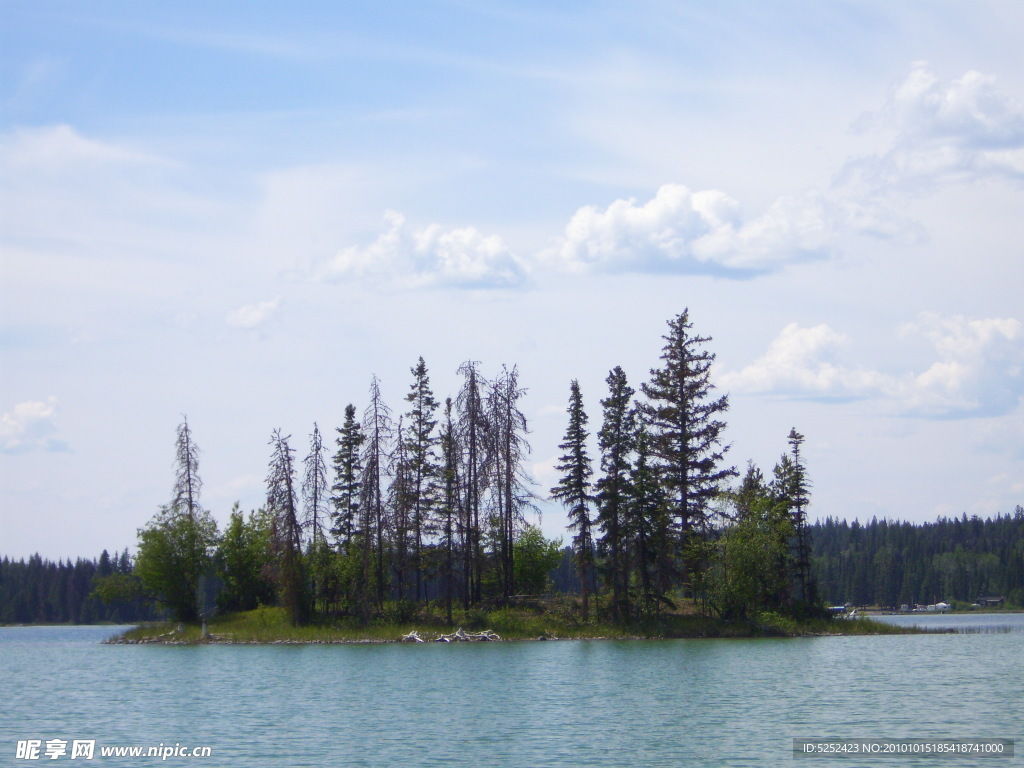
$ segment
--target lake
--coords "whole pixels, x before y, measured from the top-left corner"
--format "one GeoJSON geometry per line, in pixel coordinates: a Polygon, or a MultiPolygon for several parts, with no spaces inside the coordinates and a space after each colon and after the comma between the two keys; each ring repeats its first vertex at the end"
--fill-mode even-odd
{"type": "MultiPolygon", "coordinates": [[[[737,640],[591,641],[400,645],[208,646],[103,645],[99,641],[120,630],[108,627],[0,627],[0,681],[6,694],[0,702],[0,766],[39,764],[16,756],[19,741],[39,740],[46,765],[69,763],[73,740],[95,740],[94,764],[230,766],[573,766],[683,766],[860,765],[866,761],[840,758],[793,758],[793,739],[1012,738],[1024,750],[1024,615],[1000,615],[998,624],[1014,631],[929,635],[737,640]],[[209,757],[101,757],[100,747],[175,747],[210,747],[209,757]],[[45,760],[47,740],[68,741],[67,754],[45,760]]],[[[1014,759],[878,757],[865,762],[887,766],[1012,765],[1014,759]]],[[[991,624],[991,616],[928,616],[918,621],[958,621],[966,626],[991,624]]]]}

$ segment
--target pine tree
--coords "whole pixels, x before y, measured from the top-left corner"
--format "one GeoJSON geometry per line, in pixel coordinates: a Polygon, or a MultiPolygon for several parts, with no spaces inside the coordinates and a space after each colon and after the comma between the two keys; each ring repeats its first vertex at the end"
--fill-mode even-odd
{"type": "Polygon", "coordinates": [[[319,600],[325,606],[327,597],[324,588],[328,581],[331,568],[331,553],[324,534],[324,519],[328,517],[329,491],[324,457],[325,449],[317,423],[314,423],[314,429],[310,436],[310,453],[305,457],[303,480],[301,488],[304,513],[301,526],[310,533],[308,543],[308,559],[312,591],[312,599],[314,607],[319,600]]]}
{"type": "Polygon", "coordinates": [[[659,480],[664,488],[678,529],[680,550],[683,557],[683,579],[686,584],[694,568],[699,567],[692,548],[709,529],[711,503],[721,491],[723,484],[736,474],[734,467],[721,467],[728,446],[722,446],[721,437],[726,425],[719,417],[728,409],[728,396],[712,398],[711,367],[716,356],[703,348],[711,339],[693,333],[687,310],[670,321],[662,354],[663,368],[651,370],[651,380],[641,386],[648,402],[642,405],[642,414],[650,434],[652,454],[656,457],[659,480]]]}
{"type": "Polygon", "coordinates": [[[355,417],[355,405],[346,405],[343,426],[337,429],[336,445],[338,449],[332,460],[335,481],[332,487],[331,501],[334,507],[331,532],[338,544],[340,551],[346,553],[357,529],[365,534],[368,530],[365,525],[360,525],[361,462],[360,451],[363,440],[361,428],[355,417]]]}
{"type": "Polygon", "coordinates": [[[302,523],[304,529],[311,531],[311,543],[314,547],[321,541],[325,539],[323,531],[323,521],[328,515],[327,507],[329,500],[324,454],[325,450],[317,424],[314,422],[314,429],[310,436],[310,453],[304,458],[304,476],[301,490],[304,503],[304,517],[302,523]]]}
{"type": "Polygon", "coordinates": [[[590,511],[591,495],[590,478],[592,474],[591,462],[587,450],[588,433],[586,429],[588,418],[584,410],[578,380],[571,381],[568,411],[569,421],[564,440],[558,447],[564,452],[556,468],[561,474],[560,482],[549,491],[552,498],[561,502],[567,509],[569,520],[569,529],[574,532],[572,545],[582,590],[583,621],[589,620],[589,595],[593,582],[594,551],[590,511]]]}
{"type": "Polygon", "coordinates": [[[528,488],[529,480],[522,465],[531,448],[525,437],[527,430],[527,421],[518,404],[527,391],[519,385],[517,366],[510,370],[503,365],[501,374],[492,382],[487,401],[489,431],[488,440],[492,534],[499,564],[498,575],[504,596],[507,600],[515,591],[514,543],[525,522],[523,510],[532,504],[533,493],[528,488]]]}
{"type": "Polygon", "coordinates": [[[606,559],[605,571],[612,590],[612,616],[615,621],[625,620],[630,615],[629,594],[630,565],[627,534],[630,490],[631,456],[636,438],[635,415],[630,403],[634,390],[628,386],[626,375],[621,367],[615,367],[606,378],[610,394],[600,402],[604,410],[602,427],[598,434],[598,444],[601,451],[602,476],[595,485],[597,504],[597,520],[603,534],[598,544],[606,559]]]}
{"type": "Polygon", "coordinates": [[[272,454],[268,469],[267,482],[267,509],[272,517],[271,539],[273,551],[277,557],[277,581],[284,604],[294,625],[305,624],[308,612],[302,551],[302,528],[299,518],[299,505],[295,487],[294,452],[288,444],[289,436],[282,436],[279,429],[275,429],[271,437],[272,454]]]}
{"type": "Polygon", "coordinates": [[[456,427],[453,418],[453,404],[451,398],[446,398],[444,420],[440,435],[440,445],[443,464],[441,482],[442,492],[439,508],[439,520],[443,558],[443,576],[446,619],[449,625],[453,622],[453,600],[455,589],[456,534],[462,514],[460,493],[459,462],[459,448],[456,427]]]}
{"type": "Polygon", "coordinates": [[[363,415],[362,433],[365,437],[362,456],[363,471],[360,502],[369,524],[368,534],[373,540],[375,589],[378,608],[383,606],[387,582],[385,561],[388,526],[383,492],[390,445],[393,435],[391,412],[381,396],[379,379],[373,375],[370,388],[370,401],[363,415]]]}
{"type": "Polygon", "coordinates": [[[436,455],[437,439],[435,432],[437,422],[434,416],[438,403],[432,392],[424,359],[420,357],[416,366],[411,369],[414,379],[406,399],[411,406],[406,416],[405,450],[409,464],[409,488],[411,508],[412,546],[412,565],[415,572],[415,600],[423,600],[423,574],[426,564],[424,554],[425,541],[432,531],[433,523],[431,516],[436,494],[436,485],[440,472],[436,455]]]}
{"type": "Polygon", "coordinates": [[[811,551],[805,511],[809,503],[810,485],[801,452],[805,437],[792,428],[787,439],[790,446],[790,453],[782,456],[775,470],[774,491],[776,496],[785,506],[791,518],[793,537],[792,555],[793,589],[795,602],[804,611],[813,610],[817,602],[817,590],[811,572],[811,551]]]}
{"type": "Polygon", "coordinates": [[[630,478],[630,494],[625,534],[631,542],[635,557],[635,570],[640,588],[640,610],[643,615],[660,614],[663,604],[671,604],[668,595],[676,574],[673,552],[673,529],[664,490],[651,463],[650,438],[642,422],[638,428],[635,443],[635,459],[630,478]]]}
{"type": "Polygon", "coordinates": [[[170,508],[177,514],[185,514],[192,520],[201,512],[199,501],[202,484],[198,471],[198,459],[199,449],[192,438],[191,431],[187,422],[187,417],[183,416],[183,422],[177,427],[176,440],[175,484],[170,508]]]}
{"type": "Polygon", "coordinates": [[[484,562],[481,513],[483,490],[486,482],[487,436],[490,429],[483,394],[489,383],[478,372],[478,361],[468,361],[459,366],[458,373],[463,374],[464,380],[456,401],[457,417],[457,439],[463,453],[462,494],[464,513],[461,529],[463,537],[463,580],[465,584],[464,603],[465,608],[481,599],[484,562]]]}

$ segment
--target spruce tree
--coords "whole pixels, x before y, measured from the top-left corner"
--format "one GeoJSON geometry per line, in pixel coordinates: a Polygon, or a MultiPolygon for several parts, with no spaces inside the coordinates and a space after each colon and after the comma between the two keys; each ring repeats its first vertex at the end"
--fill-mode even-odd
{"type": "Polygon", "coordinates": [[[459,475],[459,447],[456,427],[453,417],[453,404],[451,398],[446,398],[444,420],[440,435],[440,445],[443,464],[441,482],[442,492],[439,507],[439,523],[443,556],[443,576],[446,619],[450,626],[453,619],[453,599],[455,590],[456,538],[459,522],[462,518],[459,475]]]}
{"type": "Polygon", "coordinates": [[[463,375],[464,381],[456,400],[457,418],[457,440],[461,447],[463,469],[461,473],[463,508],[463,521],[460,527],[463,535],[462,555],[463,580],[466,586],[464,594],[464,607],[468,608],[470,604],[480,600],[482,592],[482,577],[484,564],[481,514],[483,493],[486,482],[487,436],[490,427],[485,406],[483,393],[489,385],[480,374],[477,361],[468,361],[459,366],[458,373],[463,375]]]}
{"type": "Polygon", "coordinates": [[[492,382],[487,401],[489,429],[487,444],[490,473],[490,498],[492,506],[492,534],[499,561],[498,575],[505,599],[515,593],[514,541],[525,523],[523,509],[532,504],[533,495],[528,486],[530,481],[522,465],[531,448],[526,439],[527,421],[518,404],[527,391],[519,385],[517,366],[509,369],[503,365],[501,374],[492,382]]]}
{"type": "Polygon", "coordinates": [[[312,603],[315,607],[319,600],[325,606],[327,598],[325,590],[331,568],[331,552],[324,533],[324,521],[329,515],[329,489],[326,466],[324,458],[325,449],[318,425],[314,421],[314,429],[310,436],[310,451],[303,461],[303,479],[301,490],[303,505],[302,527],[309,532],[307,547],[308,561],[310,574],[312,603]]]}
{"type": "Polygon", "coordinates": [[[603,534],[597,545],[605,556],[605,572],[612,591],[612,616],[615,621],[627,619],[630,612],[629,597],[630,557],[627,534],[630,490],[631,457],[635,442],[635,418],[631,400],[634,390],[628,386],[626,375],[621,367],[615,367],[606,379],[609,389],[608,397],[601,401],[603,409],[603,423],[598,435],[598,443],[601,453],[602,476],[595,485],[597,505],[597,520],[603,534]]]}
{"type": "Polygon", "coordinates": [[[374,583],[378,608],[383,606],[387,582],[386,573],[386,547],[388,531],[388,521],[385,508],[384,486],[393,431],[390,409],[381,396],[379,379],[374,375],[371,380],[369,403],[363,414],[362,432],[365,437],[362,455],[363,474],[360,490],[360,505],[364,511],[369,525],[368,534],[373,539],[374,583]]]}
{"type": "Polygon", "coordinates": [[[592,474],[591,461],[587,451],[588,433],[586,429],[588,418],[584,409],[578,380],[571,381],[568,411],[569,420],[564,440],[558,447],[564,452],[556,468],[561,474],[560,482],[549,491],[552,498],[561,502],[567,509],[569,520],[569,529],[574,532],[572,544],[582,591],[583,621],[589,620],[589,595],[593,581],[594,552],[590,506],[592,500],[590,478],[592,474]]]}
{"type": "Polygon", "coordinates": [[[440,471],[436,454],[438,437],[435,433],[437,422],[433,415],[439,405],[432,392],[424,359],[420,357],[416,366],[411,369],[414,379],[406,399],[411,408],[406,415],[405,448],[409,470],[410,511],[412,534],[412,565],[415,572],[415,600],[423,600],[423,575],[426,564],[424,554],[425,542],[433,530],[432,511],[434,505],[440,471]]]}
{"type": "Polygon", "coordinates": [[[340,551],[346,554],[357,530],[365,534],[368,528],[360,523],[361,463],[360,449],[363,441],[363,437],[360,425],[355,416],[356,410],[353,404],[346,405],[343,426],[337,429],[338,436],[336,440],[337,451],[332,460],[335,481],[331,488],[332,492],[331,500],[333,507],[331,532],[337,542],[340,551]]]}
{"type": "Polygon", "coordinates": [[[650,438],[642,422],[638,427],[635,443],[635,459],[630,478],[630,494],[628,508],[626,534],[631,543],[635,561],[634,569],[640,588],[640,612],[645,615],[660,614],[663,605],[670,604],[668,595],[676,575],[675,563],[673,557],[673,529],[665,493],[651,464],[650,438]]]}
{"type": "Polygon", "coordinates": [[[279,429],[275,429],[270,442],[272,453],[267,476],[267,510],[272,515],[271,544],[277,559],[277,580],[283,603],[294,625],[304,624],[308,614],[302,546],[303,541],[302,528],[299,518],[299,505],[295,487],[294,452],[288,444],[289,436],[282,436],[279,429]]]}
{"type": "Polygon", "coordinates": [[[199,500],[202,484],[198,471],[198,460],[199,448],[193,440],[186,416],[183,416],[183,422],[177,427],[176,438],[175,482],[171,506],[171,510],[176,514],[185,514],[193,521],[201,511],[199,500]]]}
{"type": "Polygon", "coordinates": [[[722,434],[726,425],[720,418],[728,408],[728,396],[714,397],[710,374],[715,355],[704,348],[711,338],[694,334],[687,309],[668,322],[669,328],[661,356],[663,367],[651,370],[651,380],[641,386],[647,401],[640,408],[649,433],[659,479],[665,491],[678,531],[678,541],[683,565],[682,578],[688,584],[692,570],[700,566],[693,554],[693,547],[708,530],[712,503],[728,480],[736,474],[735,468],[722,466],[728,446],[722,444],[722,434]]]}

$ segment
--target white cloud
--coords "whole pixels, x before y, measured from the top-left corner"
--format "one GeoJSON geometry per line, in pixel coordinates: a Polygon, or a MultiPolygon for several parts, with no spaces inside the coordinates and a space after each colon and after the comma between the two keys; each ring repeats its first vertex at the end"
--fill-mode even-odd
{"type": "Polygon", "coordinates": [[[724,372],[717,378],[723,388],[738,392],[776,394],[810,398],[841,399],[869,397],[885,387],[885,377],[875,372],[846,367],[837,361],[839,350],[850,342],[848,337],[823,324],[804,329],[792,322],[771,342],[767,351],[761,358],[737,372],[724,372]]]}
{"type": "Polygon", "coordinates": [[[905,372],[895,374],[844,365],[839,359],[839,352],[849,339],[824,324],[804,329],[793,323],[784,328],[762,357],[739,371],[720,374],[719,385],[731,391],[819,399],[879,398],[889,401],[895,411],[904,415],[932,418],[982,417],[1010,413],[1024,395],[1024,324],[1013,318],[969,319],[959,316],[945,318],[924,312],[916,322],[903,325],[899,334],[905,338],[921,337],[932,344],[938,359],[921,373],[905,372]]]}
{"type": "Polygon", "coordinates": [[[945,181],[967,181],[993,176],[1024,180],[1024,103],[997,90],[995,77],[971,70],[951,82],[941,82],[925,62],[916,62],[905,80],[895,87],[881,111],[865,116],[860,125],[895,130],[895,139],[886,154],[856,159],[849,164],[840,176],[844,180],[857,179],[873,188],[897,187],[929,190],[934,183],[945,181]]]}
{"type": "Polygon", "coordinates": [[[473,227],[446,230],[436,223],[419,230],[410,230],[401,214],[389,210],[384,217],[389,228],[366,247],[351,246],[339,252],[322,273],[321,278],[331,281],[354,279],[368,280],[409,287],[514,288],[525,286],[528,281],[528,267],[496,236],[485,236],[473,227]]]}
{"type": "Polygon", "coordinates": [[[903,334],[923,336],[933,345],[939,359],[905,386],[902,394],[908,411],[919,415],[954,416],[1004,414],[1014,409],[1024,392],[1024,324],[1013,318],[968,319],[961,316],[944,318],[932,313],[923,313],[916,322],[905,325],[902,329],[903,334]]]}
{"type": "Polygon", "coordinates": [[[842,235],[864,234],[888,238],[907,230],[904,222],[878,205],[851,199],[834,199],[814,189],[776,199],[760,217],[745,218],[737,201],[721,190],[692,191],[681,184],[664,184],[652,199],[640,205],[635,199],[618,199],[603,210],[589,205],[574,213],[556,247],[541,254],[542,259],[567,272],[637,272],[703,274],[737,277],[775,271],[796,262],[837,256],[842,235]]]}
{"type": "Polygon", "coordinates": [[[57,399],[51,396],[47,401],[28,401],[17,404],[11,411],[3,413],[0,417],[0,453],[22,453],[36,450],[55,451],[67,450],[66,444],[52,437],[58,432],[55,422],[57,411],[57,399]]]}
{"type": "Polygon", "coordinates": [[[233,327],[251,329],[263,324],[274,314],[282,302],[279,296],[271,300],[243,306],[231,312],[227,317],[227,323],[233,327]]]}

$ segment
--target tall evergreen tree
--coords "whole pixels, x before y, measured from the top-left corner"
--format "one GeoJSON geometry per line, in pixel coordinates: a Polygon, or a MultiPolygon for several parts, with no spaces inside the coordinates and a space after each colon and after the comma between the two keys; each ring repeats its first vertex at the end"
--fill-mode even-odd
{"type": "Polygon", "coordinates": [[[303,528],[310,532],[311,544],[314,546],[324,539],[324,521],[328,516],[329,490],[324,456],[325,448],[317,424],[314,422],[314,429],[310,436],[310,451],[304,460],[304,474],[301,489],[304,506],[303,528]]]}
{"type": "Polygon", "coordinates": [[[571,381],[568,411],[569,420],[564,439],[559,448],[564,452],[556,468],[561,475],[560,482],[550,490],[551,497],[561,502],[567,509],[570,529],[574,534],[572,545],[582,590],[583,620],[589,620],[589,595],[593,584],[594,546],[590,505],[592,499],[590,479],[592,472],[591,462],[587,449],[588,433],[586,427],[588,419],[584,409],[578,380],[571,381]]]}
{"type": "Polygon", "coordinates": [[[776,497],[783,503],[791,518],[793,537],[791,561],[793,574],[794,601],[804,610],[813,609],[817,602],[817,592],[811,571],[811,554],[806,515],[810,494],[810,483],[802,456],[802,447],[805,437],[792,428],[787,439],[790,446],[789,455],[783,455],[775,469],[774,489],[776,497]]]}
{"type": "Polygon", "coordinates": [[[299,502],[295,487],[294,451],[288,444],[289,436],[282,436],[279,429],[275,429],[270,442],[272,453],[268,468],[267,483],[267,510],[272,515],[271,541],[277,560],[277,580],[283,603],[294,625],[305,623],[308,614],[302,546],[303,542],[302,527],[299,518],[299,502]]]}
{"type": "Polygon", "coordinates": [[[527,421],[518,404],[527,391],[519,385],[517,366],[510,370],[503,365],[501,374],[492,382],[487,401],[490,428],[488,441],[490,474],[490,496],[492,504],[492,533],[499,564],[499,579],[505,599],[515,593],[514,543],[525,522],[523,510],[532,504],[533,495],[528,486],[530,481],[522,464],[531,449],[526,439],[527,421]]]}
{"type": "Polygon", "coordinates": [[[651,457],[650,438],[642,422],[638,427],[635,445],[635,459],[630,478],[630,495],[628,509],[626,534],[635,553],[635,571],[640,589],[640,612],[645,615],[660,614],[663,605],[670,604],[668,595],[676,574],[673,552],[673,529],[665,492],[650,461],[651,457]]]}
{"type": "Polygon", "coordinates": [[[326,466],[324,457],[325,449],[318,425],[314,421],[314,429],[310,436],[310,451],[303,461],[303,481],[301,487],[303,506],[302,527],[310,533],[307,540],[309,573],[312,591],[311,597],[314,607],[319,603],[325,607],[328,599],[325,588],[330,579],[331,563],[331,551],[324,532],[324,522],[329,516],[329,489],[326,466]]]}
{"type": "Polygon", "coordinates": [[[734,468],[722,466],[728,446],[722,445],[722,433],[727,425],[720,418],[728,408],[728,396],[714,397],[710,374],[715,355],[704,348],[711,338],[694,334],[687,309],[670,321],[661,358],[664,366],[651,370],[651,380],[641,386],[648,401],[640,407],[650,435],[652,453],[656,457],[659,480],[664,488],[678,528],[680,550],[683,557],[683,580],[687,584],[691,570],[700,565],[692,554],[692,547],[709,528],[711,503],[720,492],[724,483],[736,473],[734,468]]]}
{"type": "Polygon", "coordinates": [[[176,440],[175,482],[171,506],[171,510],[177,514],[186,514],[189,518],[194,520],[201,510],[199,500],[202,484],[198,471],[198,459],[199,449],[192,437],[187,418],[183,416],[183,422],[177,427],[176,440]]]}
{"type": "Polygon", "coordinates": [[[407,579],[410,575],[411,563],[410,550],[413,522],[412,518],[414,502],[413,485],[413,473],[408,452],[408,443],[405,437],[406,430],[403,421],[403,417],[399,417],[396,433],[396,440],[391,469],[392,480],[389,490],[393,552],[393,565],[396,595],[399,601],[403,603],[402,610],[408,610],[403,601],[408,599],[407,579]]]}
{"type": "Polygon", "coordinates": [[[440,435],[440,443],[443,465],[441,482],[442,492],[439,508],[439,522],[443,555],[443,566],[442,571],[446,617],[447,622],[451,624],[453,620],[453,601],[455,589],[456,547],[456,538],[460,521],[462,517],[459,470],[459,447],[456,427],[453,417],[453,404],[451,398],[446,398],[444,420],[440,435]]]}
{"type": "Polygon", "coordinates": [[[464,597],[464,608],[481,599],[484,558],[482,542],[482,500],[487,473],[487,438],[490,428],[483,394],[489,383],[480,375],[477,361],[468,361],[459,366],[458,373],[463,375],[464,381],[456,400],[457,418],[457,436],[463,456],[462,494],[464,514],[461,528],[464,539],[462,548],[463,558],[463,579],[466,586],[464,597]]]}
{"type": "Polygon", "coordinates": [[[363,441],[363,436],[354,405],[346,405],[343,426],[337,429],[338,436],[336,439],[337,451],[332,460],[335,481],[332,487],[331,501],[334,507],[331,532],[338,544],[341,551],[346,552],[358,527],[365,533],[368,529],[366,525],[360,525],[360,502],[362,471],[360,451],[363,441]]]}
{"type": "Polygon", "coordinates": [[[629,593],[630,565],[627,531],[630,493],[631,456],[635,446],[636,431],[634,412],[630,402],[635,390],[628,386],[626,375],[621,367],[615,367],[606,378],[610,394],[600,402],[604,410],[602,427],[598,434],[598,443],[601,453],[602,476],[595,485],[597,504],[597,521],[603,533],[598,546],[605,555],[605,570],[612,592],[612,616],[615,621],[623,620],[630,615],[629,593]]]}
{"type": "Polygon", "coordinates": [[[406,399],[410,406],[406,419],[405,450],[409,464],[409,492],[411,496],[412,563],[415,574],[415,597],[417,601],[423,599],[423,575],[426,565],[424,554],[425,543],[433,528],[431,513],[434,506],[440,472],[436,452],[438,438],[435,432],[437,421],[434,414],[439,405],[432,392],[424,359],[420,356],[416,366],[411,369],[414,379],[406,399]]]}
{"type": "Polygon", "coordinates": [[[378,608],[383,605],[387,583],[385,562],[388,527],[383,490],[389,458],[390,443],[393,437],[393,428],[390,409],[384,402],[380,392],[380,380],[374,375],[371,380],[369,403],[363,414],[362,432],[365,437],[362,456],[363,473],[360,504],[364,510],[370,527],[367,534],[373,538],[375,591],[378,608]]]}

